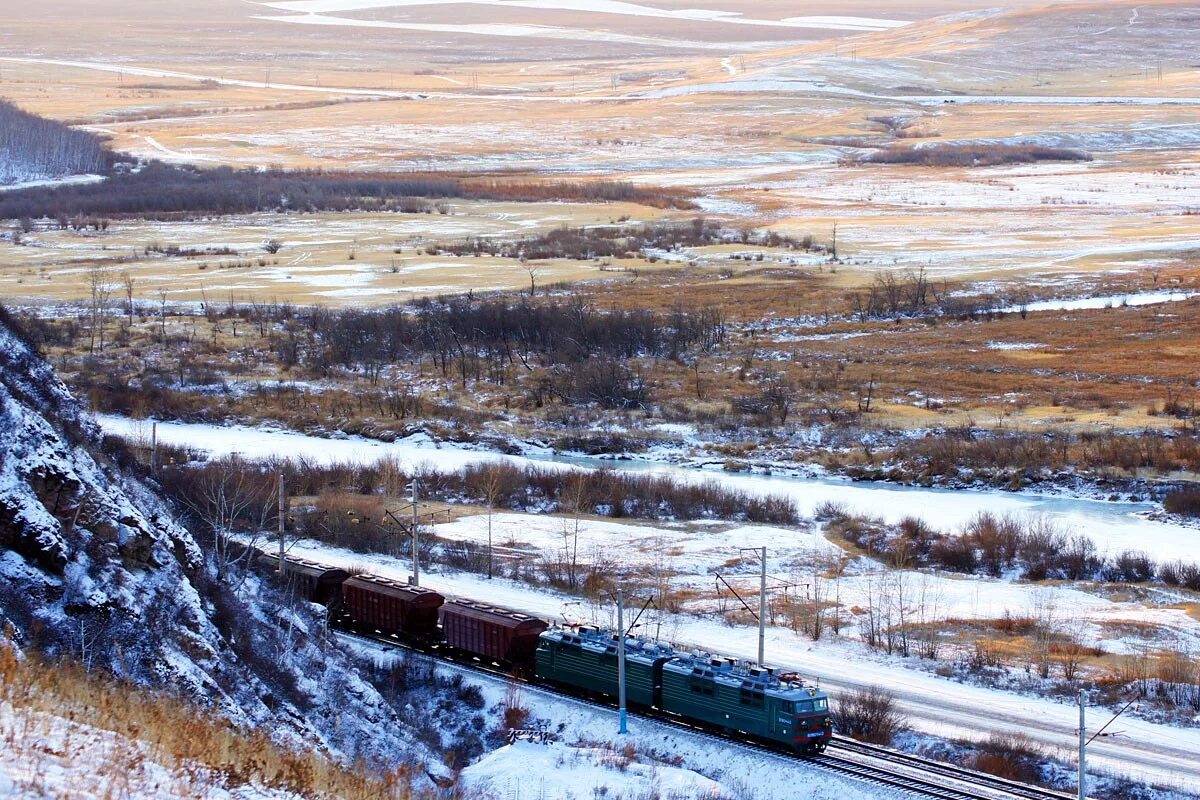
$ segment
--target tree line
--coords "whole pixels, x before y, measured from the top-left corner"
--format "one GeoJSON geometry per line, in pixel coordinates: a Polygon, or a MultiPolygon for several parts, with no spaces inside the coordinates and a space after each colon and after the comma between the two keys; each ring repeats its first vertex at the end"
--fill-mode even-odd
{"type": "Polygon", "coordinates": [[[107,168],[107,154],[100,137],[24,111],[8,101],[0,99],[0,185],[27,181],[59,178],[77,174],[100,173],[107,168]]]}
{"type": "MultiPolygon", "coordinates": [[[[118,164],[103,183],[29,188],[0,195],[0,219],[127,217],[170,219],[262,212],[370,211],[416,213],[446,210],[428,201],[455,198],[530,202],[545,201],[626,201],[661,207],[690,207],[692,203],[679,193],[614,181],[554,181],[538,182],[432,173],[362,173],[309,170],[202,168],[151,161],[133,169],[127,164],[118,164]]],[[[0,156],[7,138],[22,139],[23,134],[9,134],[0,123],[0,156]]],[[[101,171],[103,158],[99,161],[71,171],[101,171]]],[[[99,157],[105,153],[96,139],[99,157]]],[[[73,153],[74,145],[59,147],[73,153]]]]}
{"type": "MultiPolygon", "coordinates": [[[[714,519],[780,525],[798,523],[799,515],[794,502],[783,496],[761,496],[722,485],[716,480],[690,481],[662,475],[604,470],[566,470],[552,467],[481,462],[453,472],[424,469],[416,473],[425,501],[483,505],[489,509],[524,512],[600,515],[615,519],[675,520],[714,519]]],[[[229,458],[198,464],[189,462],[190,454],[163,451],[159,454],[166,465],[157,476],[167,494],[175,499],[194,527],[205,534],[242,532],[250,535],[273,529],[277,523],[277,477],[281,472],[291,495],[316,497],[343,494],[370,497],[405,497],[414,473],[387,459],[369,465],[348,463],[316,464],[303,461],[261,463],[229,458]]],[[[339,544],[366,552],[395,534],[394,521],[354,514],[352,535],[339,526],[344,520],[301,514],[292,520],[300,533],[320,539],[328,528],[340,532],[339,544]]]]}
{"type": "Polygon", "coordinates": [[[913,146],[893,145],[861,157],[845,159],[842,163],[849,164],[871,163],[876,164],[903,164],[938,167],[981,167],[1007,164],[1032,163],[1047,161],[1091,161],[1093,156],[1083,151],[1062,147],[1054,147],[1030,143],[1022,144],[986,143],[942,143],[913,146]]]}

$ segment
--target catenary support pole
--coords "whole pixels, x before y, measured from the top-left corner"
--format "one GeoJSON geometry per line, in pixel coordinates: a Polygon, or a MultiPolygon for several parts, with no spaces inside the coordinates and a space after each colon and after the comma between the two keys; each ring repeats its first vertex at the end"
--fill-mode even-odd
{"type": "Polygon", "coordinates": [[[761,562],[759,607],[758,658],[758,667],[763,669],[765,658],[765,632],[767,604],[766,599],[767,559],[767,549],[764,545],[761,549],[761,562]]]}
{"type": "Polygon", "coordinates": [[[624,592],[618,589],[617,598],[617,622],[618,690],[619,712],[619,734],[624,735],[628,733],[627,720],[625,666],[625,638],[624,615],[624,592]]]}
{"type": "Polygon", "coordinates": [[[1078,695],[1079,715],[1079,743],[1078,766],[1078,800],[1086,800],[1086,729],[1085,725],[1086,705],[1086,694],[1084,690],[1080,690],[1078,695]]]}
{"type": "Polygon", "coordinates": [[[418,516],[418,479],[414,473],[411,487],[412,521],[411,541],[413,570],[412,583],[415,587],[420,585],[420,574],[419,561],[418,538],[419,525],[418,516]]]}

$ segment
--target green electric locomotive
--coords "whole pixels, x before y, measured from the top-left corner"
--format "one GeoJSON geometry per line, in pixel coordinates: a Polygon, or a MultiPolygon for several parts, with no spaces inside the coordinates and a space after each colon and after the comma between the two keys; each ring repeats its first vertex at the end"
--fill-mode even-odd
{"type": "MultiPolygon", "coordinates": [[[[626,698],[630,707],[656,710],[716,729],[777,743],[800,752],[822,752],[832,736],[827,694],[791,675],[780,675],[771,669],[760,669],[735,659],[713,657],[709,654],[679,652],[666,644],[633,637],[626,637],[626,698]]],[[[544,682],[614,699],[618,695],[617,637],[608,630],[585,628],[555,628],[541,634],[535,658],[536,676],[544,682]]]]}

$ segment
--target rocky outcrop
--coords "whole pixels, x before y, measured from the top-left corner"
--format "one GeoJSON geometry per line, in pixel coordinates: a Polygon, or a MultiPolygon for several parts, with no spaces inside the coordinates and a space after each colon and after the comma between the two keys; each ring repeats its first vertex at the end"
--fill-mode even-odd
{"type": "Polygon", "coordinates": [[[50,658],[70,658],[148,686],[168,689],[223,713],[240,726],[267,728],[277,740],[387,767],[414,762],[436,764],[439,736],[420,731],[431,707],[454,708],[433,684],[427,697],[383,695],[372,666],[353,661],[327,632],[320,609],[288,598],[264,577],[245,570],[235,578],[217,571],[188,530],[178,523],[155,485],[120,467],[112,449],[108,453],[95,426],[48,366],[22,338],[0,308],[0,584],[0,628],[23,648],[37,649],[50,658]]]}

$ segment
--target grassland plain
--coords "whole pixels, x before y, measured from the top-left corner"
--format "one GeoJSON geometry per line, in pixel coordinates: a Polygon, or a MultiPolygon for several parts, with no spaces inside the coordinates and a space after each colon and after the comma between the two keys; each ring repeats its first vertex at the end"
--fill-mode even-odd
{"type": "MultiPolygon", "coordinates": [[[[106,132],[118,149],[179,162],[373,169],[507,170],[612,177],[685,188],[698,194],[703,209],[733,222],[828,239],[837,225],[840,251],[858,272],[919,265],[955,274],[984,275],[1132,269],[1185,254],[1197,239],[1195,146],[1200,135],[1192,114],[1200,90],[1177,33],[1191,29],[1186,4],[1115,2],[982,13],[967,3],[902,4],[881,15],[866,3],[840,9],[772,8],[770,25],[747,24],[717,11],[760,17],[748,7],[720,6],[695,14],[677,9],[573,11],[482,6],[472,12],[480,25],[522,26],[539,13],[571,16],[544,28],[619,34],[633,25],[674,44],[670,47],[550,38],[290,22],[310,10],[306,4],[207,4],[203,10],[120,3],[106,13],[144,33],[138,37],[100,36],[85,54],[70,34],[48,35],[48,22],[36,14],[16,22],[12,41],[40,42],[38,54],[0,42],[5,59],[0,91],[28,109],[106,132]],[[956,144],[1061,146],[1092,154],[1092,162],[962,168],[857,164],[858,156],[889,146],[946,146],[956,144]],[[829,27],[833,15],[912,23],[857,31],[829,27]],[[187,57],[171,50],[172,35],[187,25],[197,46],[187,57]],[[732,53],[674,46],[687,40],[749,48],[732,53]],[[783,20],[823,15],[827,27],[798,27],[783,20]]],[[[316,10],[365,23],[399,20],[390,4],[335,3],[316,10]]],[[[458,19],[455,5],[420,5],[412,24],[435,25],[458,19]]],[[[465,274],[433,274],[431,286],[485,286],[465,274]]],[[[342,301],[361,300],[351,284],[342,301]]]]}

